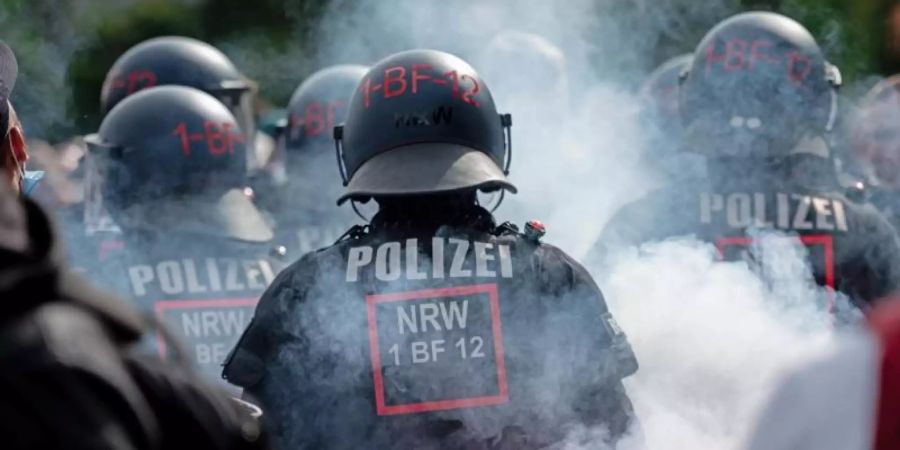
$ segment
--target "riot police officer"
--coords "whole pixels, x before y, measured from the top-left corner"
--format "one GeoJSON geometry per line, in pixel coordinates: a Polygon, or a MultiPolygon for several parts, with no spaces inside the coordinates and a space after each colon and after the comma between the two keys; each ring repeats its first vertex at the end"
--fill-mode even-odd
{"type": "Polygon", "coordinates": [[[277,240],[286,246],[289,252],[298,258],[304,254],[332,244],[355,222],[355,216],[346,208],[336,208],[332,200],[340,195],[341,185],[334,175],[337,171],[331,135],[334,126],[343,122],[351,95],[368,69],[362,65],[337,65],[318,71],[305,80],[292,95],[288,107],[288,118],[279,133],[277,150],[268,168],[269,182],[264,186],[253,186],[257,198],[274,218],[277,240]]]}
{"type": "Polygon", "coordinates": [[[15,57],[9,46],[0,42],[0,129],[4,130],[4,170],[0,171],[0,272],[4,280],[0,289],[4,300],[0,306],[0,388],[5,394],[0,406],[0,430],[5,448],[114,448],[147,449],[164,448],[265,449],[258,423],[239,405],[198,377],[194,371],[182,364],[148,360],[134,349],[151,325],[124,302],[94,288],[72,274],[63,261],[62,250],[48,216],[34,202],[19,196],[26,190],[21,177],[25,155],[21,129],[8,100],[18,74],[15,57]]]}
{"type": "MultiPolygon", "coordinates": [[[[172,327],[178,338],[185,342],[189,356],[207,373],[218,373],[218,367],[248,322],[258,298],[277,272],[277,262],[270,259],[272,232],[245,191],[247,176],[245,139],[236,120],[224,105],[211,96],[196,89],[179,86],[163,86],[141,91],[120,102],[105,118],[98,133],[87,137],[90,163],[100,181],[99,191],[114,220],[122,229],[122,241],[103,262],[104,282],[113,285],[145,311],[150,311],[172,327]]],[[[161,342],[157,350],[165,357],[170,350],[161,342]]]]}
{"type": "MultiPolygon", "coordinates": [[[[247,147],[248,172],[254,173],[262,164],[257,157],[257,152],[266,153],[257,143],[254,107],[256,88],[253,82],[241,74],[229,58],[219,50],[208,43],[191,38],[175,36],[164,36],[150,39],[137,44],[119,57],[109,70],[103,84],[100,99],[101,112],[105,115],[128,96],[145,89],[157,86],[172,85],[192,87],[205,92],[222,102],[236,119],[247,147]]],[[[100,181],[94,179],[96,172],[86,167],[85,184],[85,203],[82,224],[66,226],[67,230],[73,230],[71,252],[78,267],[87,271],[107,258],[110,249],[121,245],[119,225],[110,217],[99,190],[100,181]]],[[[89,158],[85,158],[86,164],[90,164],[89,158]]],[[[260,144],[266,139],[259,139],[260,144]]]]}
{"type": "Polygon", "coordinates": [[[261,300],[253,320],[226,363],[223,376],[260,400],[284,448],[540,448],[564,438],[564,423],[606,428],[613,441],[629,426],[632,408],[620,380],[636,371],[637,364],[627,340],[606,307],[603,296],[584,268],[556,247],[539,242],[543,226],[533,221],[523,236],[511,225],[497,225],[492,215],[477,204],[476,191],[517,190],[508,178],[510,115],[498,115],[487,85],[467,63],[452,55],[434,50],[413,50],[392,55],[371,68],[353,94],[345,125],[334,130],[348,186],[339,201],[375,201],[379,210],[367,226],[353,228],[344,241],[305,256],[281,273],[261,300]]]}
{"type": "MultiPolygon", "coordinates": [[[[847,199],[839,185],[827,138],[837,116],[837,89],[841,81],[838,69],[827,62],[811,34],[795,20],[773,13],[753,12],[736,15],[715,26],[700,43],[681,89],[680,109],[685,121],[685,148],[706,156],[708,176],[660,190],[620,210],[606,227],[594,253],[599,260],[614,247],[661,240],[668,237],[693,235],[716,246],[725,260],[747,255],[764,246],[759,237],[773,235],[795,237],[805,247],[816,283],[846,294],[857,306],[864,306],[891,292],[897,285],[900,248],[892,228],[876,210],[847,199]]],[[[822,305],[833,303],[832,295],[825,295],[822,305]]]]}

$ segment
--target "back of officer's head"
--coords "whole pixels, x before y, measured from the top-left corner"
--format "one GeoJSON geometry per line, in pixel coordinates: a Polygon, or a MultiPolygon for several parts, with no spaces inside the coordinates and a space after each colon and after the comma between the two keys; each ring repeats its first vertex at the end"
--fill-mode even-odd
{"type": "Polygon", "coordinates": [[[507,179],[509,157],[507,141],[511,117],[498,114],[488,87],[470,65],[454,55],[434,50],[412,50],[392,55],[374,65],[363,78],[350,101],[345,124],[335,129],[339,164],[347,191],[339,198],[339,205],[347,200],[362,201],[373,198],[383,203],[399,198],[424,204],[429,201],[444,203],[464,198],[474,199],[476,190],[517,190],[507,179]]]}

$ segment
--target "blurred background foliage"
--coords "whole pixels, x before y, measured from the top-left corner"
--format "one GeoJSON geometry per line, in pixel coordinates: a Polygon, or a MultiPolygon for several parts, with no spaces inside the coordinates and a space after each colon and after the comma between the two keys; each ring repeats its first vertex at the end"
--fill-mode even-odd
{"type": "MultiPolygon", "coordinates": [[[[136,43],[153,36],[172,34],[190,36],[211,42],[227,53],[244,73],[258,82],[263,99],[271,105],[283,105],[297,84],[316,68],[309,56],[316,45],[315,26],[330,5],[324,0],[0,0],[0,38],[12,43],[20,62],[21,81],[15,90],[13,99],[31,135],[53,142],[96,129],[99,123],[99,92],[105,73],[120,54],[136,43]]],[[[842,68],[846,80],[852,85],[868,85],[880,76],[900,71],[900,4],[894,0],[740,0],[739,9],[768,9],[785,13],[805,24],[819,39],[831,60],[842,68]]],[[[690,51],[711,23],[679,23],[680,28],[687,31],[675,37],[662,35],[654,43],[653,59],[660,62],[670,56],[690,51]]],[[[616,10],[658,8],[663,2],[633,0],[597,0],[598,3],[613,3],[616,10]]],[[[692,8],[701,7],[704,0],[689,1],[692,8]]]]}

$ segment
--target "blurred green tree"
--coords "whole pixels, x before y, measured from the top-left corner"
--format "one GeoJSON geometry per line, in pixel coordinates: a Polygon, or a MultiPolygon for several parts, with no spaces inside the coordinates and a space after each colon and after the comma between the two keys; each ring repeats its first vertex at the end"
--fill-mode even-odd
{"type": "MultiPolygon", "coordinates": [[[[259,82],[262,93],[278,103],[284,102],[296,83],[284,88],[281,78],[267,71],[268,64],[260,64],[254,54],[259,53],[270,58],[276,57],[295,41],[295,36],[304,32],[318,12],[326,2],[299,0],[219,0],[174,2],[170,0],[139,0],[124,10],[105,15],[100,7],[95,8],[100,17],[93,36],[73,54],[66,78],[71,89],[69,112],[78,130],[85,132],[95,129],[100,123],[99,95],[107,70],[124,51],[143,40],[162,35],[181,35],[197,38],[217,45],[230,56],[247,75],[259,82]]],[[[293,82],[298,82],[298,75],[294,75],[293,82]]]]}
{"type": "MultiPolygon", "coordinates": [[[[245,73],[259,83],[262,96],[275,104],[284,104],[292,90],[315,67],[310,60],[317,36],[311,35],[325,10],[335,5],[325,0],[107,0],[0,0],[0,38],[11,42],[19,58],[24,82],[17,86],[13,99],[25,119],[30,133],[55,141],[76,133],[92,132],[100,124],[99,93],[106,72],[118,56],[136,43],[155,36],[170,34],[191,36],[211,42],[227,53],[245,73]]],[[[829,58],[841,67],[849,83],[874,73],[889,73],[900,70],[900,49],[888,45],[888,11],[897,4],[896,0],[736,0],[733,5],[746,9],[771,9],[793,16],[809,27],[821,42],[829,58]]],[[[703,16],[704,23],[679,22],[663,24],[676,35],[663,34],[640,49],[660,62],[668,56],[693,49],[695,42],[717,18],[703,16]]],[[[659,19],[637,10],[635,24],[659,19]]],[[[678,8],[692,7],[703,0],[692,2],[674,2],[678,8]]],[[[636,7],[632,0],[617,2],[620,8],[636,7]]],[[[655,3],[639,2],[653,10],[655,3]]],[[[893,32],[900,36],[899,22],[893,32]]]]}

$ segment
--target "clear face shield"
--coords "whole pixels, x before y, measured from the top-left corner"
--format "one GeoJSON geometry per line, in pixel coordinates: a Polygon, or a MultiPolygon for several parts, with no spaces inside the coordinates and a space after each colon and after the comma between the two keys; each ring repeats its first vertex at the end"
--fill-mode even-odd
{"type": "Polygon", "coordinates": [[[282,185],[287,182],[287,172],[285,160],[286,144],[287,139],[286,130],[286,120],[283,120],[277,124],[274,140],[274,147],[267,160],[264,169],[272,179],[275,184],[282,185]]]}
{"type": "Polygon", "coordinates": [[[251,173],[261,168],[266,163],[265,158],[259,158],[256,142],[257,137],[255,103],[257,92],[257,86],[249,81],[238,81],[223,84],[222,88],[216,90],[215,95],[229,110],[235,118],[241,130],[248,150],[247,155],[247,167],[251,173]]]}
{"type": "Polygon", "coordinates": [[[108,171],[108,159],[106,155],[109,149],[98,142],[98,135],[87,136],[86,141],[88,150],[83,164],[84,176],[84,222],[86,235],[91,236],[100,233],[121,233],[121,229],[115,222],[109,212],[108,206],[104,201],[103,191],[108,171]]]}

